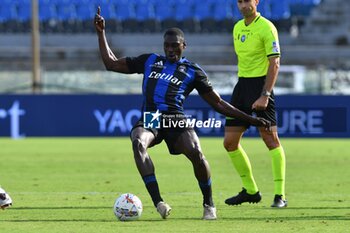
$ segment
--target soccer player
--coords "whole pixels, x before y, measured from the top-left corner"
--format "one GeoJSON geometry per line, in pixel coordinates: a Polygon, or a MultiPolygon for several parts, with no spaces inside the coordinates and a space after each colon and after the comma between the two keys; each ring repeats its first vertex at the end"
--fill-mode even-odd
{"type": "MultiPolygon", "coordinates": [[[[258,117],[262,117],[268,119],[272,124],[271,131],[267,131],[265,127],[258,127],[260,135],[269,150],[272,161],[272,168],[274,183],[274,198],[271,207],[275,207],[279,208],[288,206],[285,197],[285,154],[278,137],[276,120],[274,95],[273,90],[278,74],[280,62],[280,50],[277,30],[272,23],[257,12],[257,6],[260,0],[238,0],[237,5],[244,18],[235,24],[233,31],[233,40],[234,46],[238,59],[238,82],[234,88],[230,104],[248,114],[255,112],[258,117]]],[[[237,205],[245,202],[256,203],[260,202],[261,196],[256,183],[254,179],[249,159],[246,153],[240,144],[240,141],[244,133],[250,124],[236,117],[233,118],[229,117],[226,120],[225,129],[224,146],[228,153],[236,170],[241,178],[243,185],[243,190],[236,195],[225,200],[225,203],[229,205],[237,205]]]]}
{"type": "Polygon", "coordinates": [[[223,100],[213,89],[205,73],[198,65],[187,60],[182,54],[186,47],[184,34],[179,28],[171,28],[165,32],[163,45],[165,56],[152,53],[148,54],[143,54],[137,57],[127,57],[117,58],[110,48],[106,39],[105,30],[105,20],[100,14],[100,8],[98,8],[94,21],[97,33],[100,52],[102,59],[107,70],[126,74],[137,73],[143,73],[142,92],[143,96],[142,117],[133,128],[130,136],[136,165],[155,206],[163,219],[167,218],[171,210],[170,206],[162,199],[155,173],[155,167],[146,149],[158,144],[163,140],[167,143],[169,152],[174,155],[183,154],[191,161],[198,184],[203,196],[203,220],[213,220],[217,218],[216,211],[212,198],[211,177],[210,167],[201,149],[199,140],[193,128],[180,127],[172,128],[164,127],[159,129],[144,127],[143,112],[155,112],[154,118],[160,115],[174,116],[173,121],[180,122],[185,119],[183,104],[185,99],[193,89],[197,90],[201,97],[217,111],[227,116],[240,118],[254,125],[268,128],[271,124],[264,119],[252,117],[238,110],[223,100]]]}
{"type": "Polygon", "coordinates": [[[12,200],[8,193],[6,193],[6,191],[4,189],[0,188],[0,208],[3,209],[10,207],[12,204],[12,200]]]}

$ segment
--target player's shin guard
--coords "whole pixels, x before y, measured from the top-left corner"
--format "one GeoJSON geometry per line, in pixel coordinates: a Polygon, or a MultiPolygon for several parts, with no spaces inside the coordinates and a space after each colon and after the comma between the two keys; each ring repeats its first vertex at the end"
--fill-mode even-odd
{"type": "Polygon", "coordinates": [[[277,195],[282,195],[284,199],[285,197],[285,173],[286,167],[285,158],[285,154],[283,149],[282,146],[276,148],[269,151],[269,153],[272,159],[272,167],[274,182],[274,194],[277,195]]]}
{"type": "Polygon", "coordinates": [[[203,205],[214,206],[212,198],[212,191],[211,184],[211,180],[210,178],[206,181],[198,181],[199,185],[200,188],[203,195],[203,205]]]}
{"type": "Polygon", "coordinates": [[[228,151],[229,157],[230,157],[233,164],[241,178],[243,185],[243,186],[247,191],[248,194],[254,194],[258,192],[258,188],[254,179],[252,172],[251,165],[249,159],[247,155],[241,146],[239,146],[237,150],[229,152],[228,151]]]}
{"type": "Polygon", "coordinates": [[[154,206],[156,207],[159,202],[164,200],[161,197],[159,189],[157,180],[156,179],[155,174],[150,174],[152,175],[143,176],[142,178],[149,193],[152,199],[154,206]]]}

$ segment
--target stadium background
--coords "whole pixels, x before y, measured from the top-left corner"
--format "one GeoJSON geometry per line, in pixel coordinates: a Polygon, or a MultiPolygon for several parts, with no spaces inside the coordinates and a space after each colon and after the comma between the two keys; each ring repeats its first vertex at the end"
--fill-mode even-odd
{"type": "MultiPolygon", "coordinates": [[[[0,158],[1,184],[14,200],[12,207],[0,213],[1,232],[21,233],[104,232],[198,232],[301,233],[319,233],[348,232],[350,215],[349,154],[349,106],[350,102],[349,49],[350,2],[342,0],[260,0],[260,11],[276,23],[279,29],[283,56],[280,76],[276,89],[280,121],[279,130],[282,140],[287,156],[287,187],[288,208],[277,210],[270,208],[273,186],[269,155],[261,139],[244,137],[242,144],[249,154],[256,178],[264,198],[259,205],[226,206],[223,200],[237,192],[241,184],[222,145],[222,137],[201,137],[202,148],[212,168],[215,205],[218,210],[218,220],[214,222],[202,221],[201,200],[197,182],[191,174],[192,166],[184,156],[167,156],[167,149],[164,143],[149,150],[157,169],[157,175],[165,200],[174,208],[169,220],[161,221],[137,172],[128,137],[114,137],[126,134],[131,121],[139,112],[141,77],[119,75],[105,70],[98,51],[97,40],[91,24],[97,5],[101,4],[103,16],[110,16],[107,23],[109,43],[119,56],[134,55],[151,51],[162,53],[162,34],[164,27],[175,23],[185,30],[189,46],[185,55],[202,65],[208,72],[215,88],[227,98],[237,78],[235,74],[236,64],[232,45],[231,28],[239,16],[233,0],[202,0],[199,5],[204,8],[211,5],[207,19],[194,18],[194,0],[162,1],[111,0],[107,1],[39,0],[40,40],[40,72],[37,81],[32,68],[37,54],[32,46],[31,11],[31,0],[0,0],[0,158]],[[115,198],[126,192],[132,192],[141,198],[144,208],[141,220],[129,223],[116,221],[112,208],[115,198]],[[131,8],[131,12],[147,4],[155,11],[156,18],[148,20],[134,18],[135,14],[128,18],[119,18],[131,8]],[[188,7],[191,11],[190,18],[177,19],[188,7]],[[179,3],[181,11],[176,14],[174,2],[179,3]],[[161,12],[171,16],[166,20],[161,18],[161,12]],[[221,11],[218,18],[214,18],[215,10],[221,11]],[[11,138],[27,137],[23,140],[12,140],[11,138]]],[[[199,117],[218,116],[195,94],[188,98],[189,109],[199,117]]],[[[202,135],[223,135],[220,131],[200,134],[202,135]]],[[[149,11],[147,7],[137,16],[149,11]]]]}
{"type": "MultiPolygon", "coordinates": [[[[141,79],[139,75],[123,75],[105,71],[99,54],[97,40],[92,23],[96,8],[100,5],[107,22],[107,38],[114,52],[119,56],[132,56],[148,52],[162,53],[162,34],[165,28],[173,26],[181,27],[186,33],[186,38],[189,45],[185,53],[186,57],[198,63],[207,71],[214,86],[224,97],[228,98],[237,79],[235,72],[237,68],[232,43],[231,32],[233,24],[241,18],[234,0],[172,0],[166,1],[146,0],[35,0],[38,4],[38,15],[40,35],[40,62],[39,75],[33,75],[35,55],[33,44],[32,4],[30,0],[2,0],[0,7],[0,90],[1,97],[0,110],[0,136],[20,137],[35,136],[127,136],[130,123],[138,117],[141,79]],[[105,118],[105,131],[95,112],[100,111],[101,120],[105,118]]],[[[281,71],[275,90],[278,95],[280,128],[287,128],[283,136],[298,137],[302,136],[319,137],[350,137],[349,113],[350,75],[350,27],[350,2],[338,0],[260,0],[259,11],[266,17],[273,21],[278,29],[282,51],[281,71]]],[[[214,113],[200,100],[195,95],[189,98],[189,109],[205,118],[214,113]],[[191,108],[198,105],[200,110],[191,108]]],[[[218,132],[199,133],[203,135],[223,135],[222,131],[218,132]]],[[[256,136],[254,131],[247,135],[256,136]]]]}

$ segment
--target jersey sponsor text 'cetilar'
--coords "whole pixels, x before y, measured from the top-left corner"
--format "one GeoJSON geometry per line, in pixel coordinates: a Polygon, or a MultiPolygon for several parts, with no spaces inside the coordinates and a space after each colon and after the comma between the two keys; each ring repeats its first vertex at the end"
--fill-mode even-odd
{"type": "Polygon", "coordinates": [[[171,74],[161,73],[155,72],[157,71],[153,71],[149,74],[148,78],[159,79],[161,79],[169,81],[174,84],[177,85],[179,85],[183,83],[184,82],[180,80],[171,74]]]}

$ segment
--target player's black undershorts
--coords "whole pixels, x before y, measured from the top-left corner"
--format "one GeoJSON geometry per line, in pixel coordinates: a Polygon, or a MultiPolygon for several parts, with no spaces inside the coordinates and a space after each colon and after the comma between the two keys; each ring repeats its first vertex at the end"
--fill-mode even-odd
{"type": "MultiPolygon", "coordinates": [[[[161,143],[164,140],[166,143],[170,154],[174,155],[178,155],[183,153],[184,152],[184,148],[183,148],[181,143],[178,143],[180,136],[184,136],[188,138],[184,139],[185,140],[191,141],[194,140],[198,140],[198,138],[194,129],[190,127],[186,127],[188,128],[169,128],[163,129],[149,128],[145,128],[145,130],[147,130],[153,133],[155,137],[155,138],[154,142],[148,147],[152,147],[156,145],[161,143]]],[[[132,127],[131,133],[135,128],[140,127],[144,127],[143,122],[144,121],[140,120],[132,127]]]]}
{"type": "MultiPolygon", "coordinates": [[[[275,101],[273,91],[269,99],[268,105],[265,110],[261,111],[257,111],[252,109],[252,105],[261,95],[265,82],[265,77],[259,77],[255,78],[239,78],[237,83],[233,91],[230,103],[235,107],[244,112],[250,115],[254,112],[258,117],[262,117],[270,121],[272,126],[275,126],[277,121],[276,120],[275,101]]],[[[250,124],[246,122],[239,119],[234,118],[226,118],[225,126],[243,126],[249,129],[250,124]]]]}

